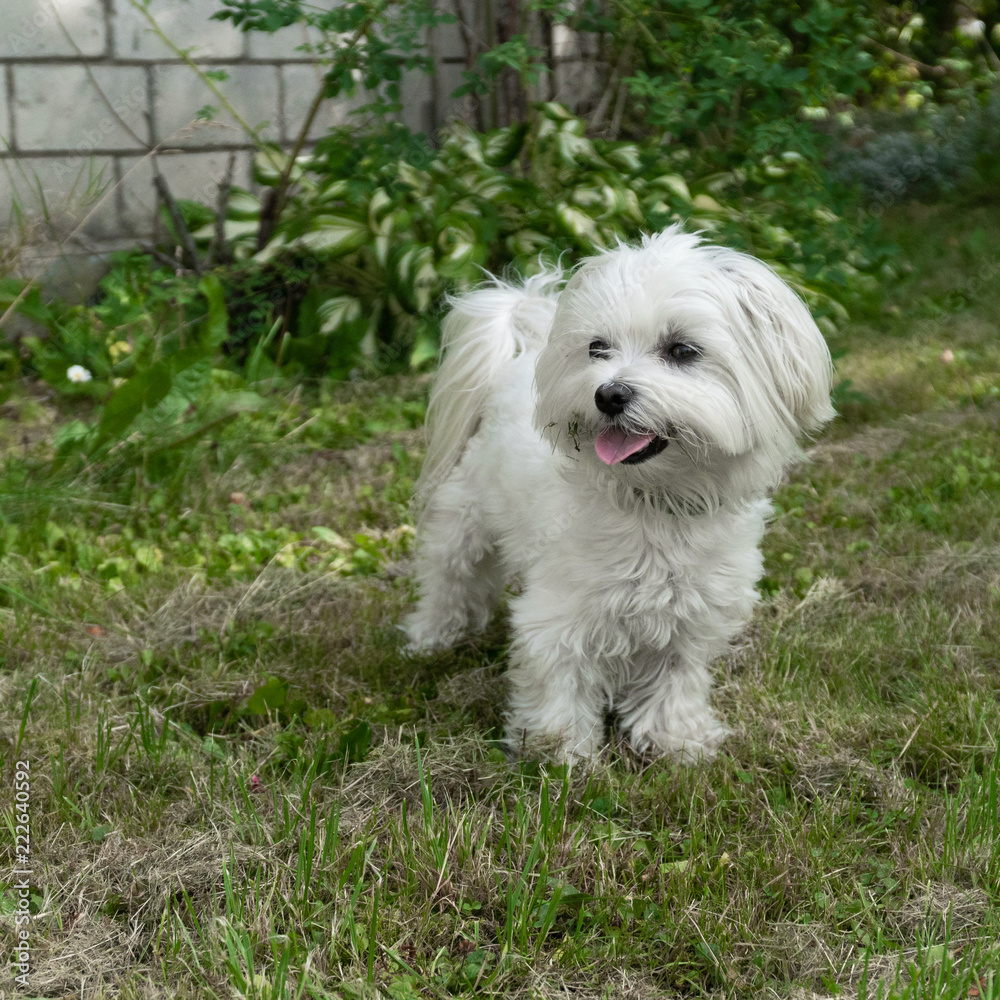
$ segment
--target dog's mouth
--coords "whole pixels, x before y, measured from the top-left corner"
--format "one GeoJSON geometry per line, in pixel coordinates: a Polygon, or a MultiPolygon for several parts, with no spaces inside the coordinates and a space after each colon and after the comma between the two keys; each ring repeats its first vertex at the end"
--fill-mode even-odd
{"type": "Polygon", "coordinates": [[[595,440],[595,450],[600,460],[608,465],[622,464],[633,465],[640,464],[660,453],[669,445],[669,439],[650,432],[637,433],[615,426],[610,426],[603,429],[595,440]]]}

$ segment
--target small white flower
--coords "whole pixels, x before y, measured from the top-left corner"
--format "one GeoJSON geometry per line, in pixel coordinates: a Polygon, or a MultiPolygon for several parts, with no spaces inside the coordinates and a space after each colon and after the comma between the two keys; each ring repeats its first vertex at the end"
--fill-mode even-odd
{"type": "Polygon", "coordinates": [[[971,18],[963,18],[958,21],[957,26],[958,33],[967,38],[973,40],[979,40],[984,38],[986,26],[984,21],[971,18]]]}
{"type": "Polygon", "coordinates": [[[80,365],[73,365],[68,368],[66,375],[69,381],[73,383],[85,383],[92,380],[92,373],[84,367],[80,365]]]}

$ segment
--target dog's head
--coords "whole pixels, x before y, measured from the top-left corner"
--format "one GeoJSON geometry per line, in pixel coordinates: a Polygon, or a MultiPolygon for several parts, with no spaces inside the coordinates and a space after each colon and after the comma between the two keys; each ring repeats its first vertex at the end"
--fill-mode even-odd
{"type": "Polygon", "coordinates": [[[645,494],[668,496],[682,506],[702,509],[725,501],[757,498],[775,485],[787,463],[799,455],[797,437],[818,428],[835,415],[830,403],[832,363],[825,341],[802,301],[770,268],[754,258],[729,249],[701,244],[699,238],[673,227],[632,247],[622,246],[584,261],[561,295],[549,339],[536,364],[536,427],[556,448],[577,459],[596,476],[609,476],[645,494]]]}

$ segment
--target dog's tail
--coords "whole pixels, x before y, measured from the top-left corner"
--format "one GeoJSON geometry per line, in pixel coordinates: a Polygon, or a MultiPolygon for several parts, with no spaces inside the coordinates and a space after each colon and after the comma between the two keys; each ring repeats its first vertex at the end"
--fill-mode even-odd
{"type": "Polygon", "coordinates": [[[539,349],[546,342],[563,276],[561,268],[552,268],[528,279],[521,285],[512,285],[495,278],[487,285],[450,300],[451,309],[442,325],[442,361],[431,393],[426,422],[427,450],[414,498],[421,507],[435,487],[444,481],[461,458],[468,440],[475,434],[496,376],[505,364],[526,350],[539,349]]]}

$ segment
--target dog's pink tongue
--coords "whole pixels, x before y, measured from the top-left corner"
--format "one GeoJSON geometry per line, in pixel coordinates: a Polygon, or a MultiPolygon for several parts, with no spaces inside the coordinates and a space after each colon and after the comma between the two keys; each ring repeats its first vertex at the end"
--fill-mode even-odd
{"type": "Polygon", "coordinates": [[[602,430],[595,440],[595,447],[597,455],[605,464],[612,465],[620,462],[649,445],[656,438],[654,433],[634,434],[612,426],[602,430]]]}

